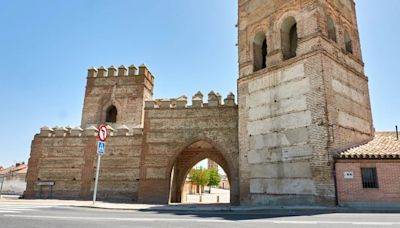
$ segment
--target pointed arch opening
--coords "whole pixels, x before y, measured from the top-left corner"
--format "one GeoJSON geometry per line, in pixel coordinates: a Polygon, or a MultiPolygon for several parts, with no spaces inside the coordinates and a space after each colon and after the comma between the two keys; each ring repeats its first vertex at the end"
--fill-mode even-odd
{"type": "Polygon", "coordinates": [[[259,70],[264,69],[267,67],[267,57],[268,51],[267,44],[267,40],[264,32],[259,32],[255,37],[253,43],[253,56],[254,72],[259,70]]]}
{"type": "Polygon", "coordinates": [[[294,17],[287,17],[282,24],[281,31],[281,43],[283,58],[285,60],[292,59],[290,58],[296,57],[298,44],[298,40],[297,25],[296,21],[294,17]]]}
{"type": "Polygon", "coordinates": [[[353,45],[352,40],[348,31],[345,31],[344,34],[344,39],[346,52],[354,54],[353,53],[353,45]]]}
{"type": "Polygon", "coordinates": [[[225,203],[230,203],[232,198],[231,186],[236,187],[234,182],[231,181],[231,172],[228,164],[221,152],[209,143],[205,141],[197,141],[184,149],[177,157],[173,165],[170,176],[170,203],[178,203],[193,204],[204,203],[208,204],[225,203]],[[208,182],[203,184],[203,186],[193,179],[194,175],[198,176],[205,175],[206,170],[212,170],[216,171],[221,179],[217,186],[215,183],[210,186],[208,182]],[[193,174],[196,172],[201,174],[193,174]]]}
{"type": "Polygon", "coordinates": [[[327,28],[328,38],[333,41],[336,42],[337,42],[336,29],[336,27],[332,18],[330,17],[328,17],[327,22],[327,28]]]}
{"type": "Polygon", "coordinates": [[[105,122],[110,123],[116,123],[117,121],[118,112],[116,107],[113,105],[109,107],[106,112],[106,117],[105,122]]]}

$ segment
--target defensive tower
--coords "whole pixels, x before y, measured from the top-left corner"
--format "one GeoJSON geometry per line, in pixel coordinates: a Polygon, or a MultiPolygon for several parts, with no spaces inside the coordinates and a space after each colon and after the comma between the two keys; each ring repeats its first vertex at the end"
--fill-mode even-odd
{"type": "Polygon", "coordinates": [[[97,126],[105,122],[114,128],[118,128],[123,124],[130,128],[135,127],[142,127],[144,115],[144,101],[151,99],[153,95],[154,77],[144,64],[137,69],[133,64],[127,69],[123,64],[117,69],[112,65],[107,69],[102,66],[97,69],[94,67],[88,70],[87,84],[84,101],[81,126],[83,129],[92,125],[97,126]]]}
{"type": "Polygon", "coordinates": [[[239,78],[238,82],[240,171],[241,203],[280,205],[291,204],[330,204],[335,202],[335,186],[333,170],[333,156],[337,150],[356,145],[372,138],[374,133],[372,121],[367,78],[364,74],[354,2],[349,0],[239,0],[238,42],[239,50],[239,78]]]}

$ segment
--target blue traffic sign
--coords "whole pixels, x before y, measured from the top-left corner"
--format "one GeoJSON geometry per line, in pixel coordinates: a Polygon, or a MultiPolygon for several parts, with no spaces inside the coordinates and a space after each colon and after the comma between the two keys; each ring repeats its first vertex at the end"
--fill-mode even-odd
{"type": "Polygon", "coordinates": [[[97,147],[97,154],[100,155],[104,155],[105,153],[105,149],[106,143],[104,142],[99,141],[97,147]]]}

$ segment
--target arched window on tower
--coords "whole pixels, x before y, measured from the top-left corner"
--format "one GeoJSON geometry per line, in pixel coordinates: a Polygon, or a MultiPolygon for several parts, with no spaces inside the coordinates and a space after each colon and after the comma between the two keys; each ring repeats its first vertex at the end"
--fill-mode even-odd
{"type": "Polygon", "coordinates": [[[117,121],[117,115],[118,113],[116,107],[113,105],[107,109],[106,116],[106,122],[109,123],[116,123],[117,121]]]}
{"type": "Polygon", "coordinates": [[[257,71],[263,69],[267,67],[267,42],[266,38],[265,33],[261,32],[255,36],[253,43],[253,51],[254,71],[257,71]]]}
{"type": "Polygon", "coordinates": [[[348,32],[346,31],[345,30],[344,35],[345,48],[348,53],[353,53],[353,46],[352,41],[348,32]]]}
{"type": "Polygon", "coordinates": [[[286,18],[282,25],[281,32],[282,45],[282,49],[283,59],[286,60],[292,58],[296,56],[296,54],[298,43],[297,25],[296,21],[293,17],[289,17],[287,18],[286,18]]]}
{"type": "Polygon", "coordinates": [[[328,38],[331,40],[335,42],[337,42],[336,29],[335,25],[332,18],[330,17],[328,17],[327,26],[328,32],[327,30],[328,34],[328,38]]]}

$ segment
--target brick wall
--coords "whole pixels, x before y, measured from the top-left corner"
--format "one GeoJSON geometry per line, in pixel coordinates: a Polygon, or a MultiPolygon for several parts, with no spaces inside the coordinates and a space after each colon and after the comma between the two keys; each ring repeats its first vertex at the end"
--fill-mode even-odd
{"type": "MultiPolygon", "coordinates": [[[[68,132],[63,136],[56,136],[52,134],[46,136],[40,135],[36,135],[32,143],[32,149],[27,178],[27,190],[25,193],[25,198],[51,198],[78,199],[91,199],[93,192],[95,175],[97,162],[96,145],[97,140],[96,136],[73,136],[68,132]],[[45,186],[39,186],[37,182],[50,181],[55,183],[52,188],[45,186]]],[[[142,146],[142,139],[141,134],[132,134],[124,136],[112,136],[107,140],[106,151],[106,155],[102,159],[99,179],[98,196],[99,199],[114,200],[137,200],[137,193],[138,189],[140,157],[142,146]]]]}
{"type": "MultiPolygon", "coordinates": [[[[239,193],[237,161],[238,152],[237,137],[237,106],[232,106],[221,105],[213,107],[196,107],[190,106],[183,108],[162,108],[148,107],[145,111],[143,143],[144,149],[142,154],[140,175],[139,198],[139,202],[160,203],[168,203],[171,180],[171,173],[176,163],[182,158],[183,164],[187,160],[192,166],[205,158],[210,157],[226,167],[226,172],[232,175],[232,185],[231,198],[234,203],[238,203],[238,197],[239,193]],[[197,154],[187,148],[199,142],[204,142],[216,148],[209,150],[200,149],[197,154]],[[211,153],[216,153],[219,155],[213,157],[211,153]],[[218,157],[219,156],[223,157],[224,162],[218,157]]],[[[171,188],[178,188],[180,193],[181,184],[186,172],[192,167],[190,166],[177,166],[182,173],[175,183],[176,187],[171,188]]]]}
{"type": "Polygon", "coordinates": [[[336,164],[336,173],[337,183],[338,201],[340,205],[347,206],[345,205],[354,206],[389,206],[400,205],[400,164],[399,160],[368,160],[356,159],[354,160],[339,160],[336,164]],[[365,168],[367,167],[376,167],[377,171],[377,176],[379,188],[373,189],[363,188],[361,174],[361,168],[365,168]],[[344,178],[344,172],[353,172],[353,179],[348,179],[344,178]]]}

